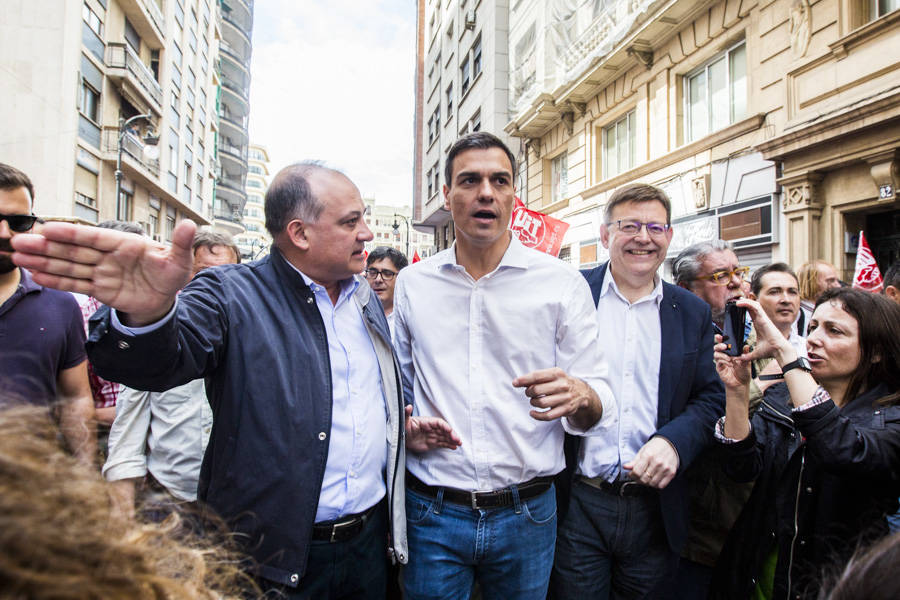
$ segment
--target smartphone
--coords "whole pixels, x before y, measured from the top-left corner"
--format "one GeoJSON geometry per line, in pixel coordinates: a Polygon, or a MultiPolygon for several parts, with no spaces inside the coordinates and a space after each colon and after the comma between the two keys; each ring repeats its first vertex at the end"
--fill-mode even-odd
{"type": "Polygon", "coordinates": [[[737,306],[734,300],[726,302],[725,308],[724,329],[725,342],[727,346],[725,353],[731,356],[740,356],[745,343],[745,324],[747,308],[737,306]]]}

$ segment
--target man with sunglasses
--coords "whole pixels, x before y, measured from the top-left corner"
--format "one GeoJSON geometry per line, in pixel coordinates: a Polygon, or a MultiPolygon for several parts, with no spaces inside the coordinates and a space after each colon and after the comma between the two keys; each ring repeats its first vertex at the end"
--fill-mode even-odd
{"type": "Polygon", "coordinates": [[[559,529],[551,589],[555,598],[631,598],[660,596],[686,539],[688,519],[688,496],[683,472],[712,441],[711,428],[724,410],[724,391],[712,361],[713,334],[709,307],[693,294],[662,281],[657,272],[664,260],[672,237],[670,202],[664,192],[652,186],[636,183],[616,190],[607,202],[599,236],[610,257],[608,262],[584,273],[593,294],[601,342],[618,413],[618,425],[593,436],[567,439],[567,463],[574,474],[566,516],[559,529]]]}
{"type": "Polygon", "coordinates": [[[58,411],[61,430],[71,450],[83,463],[94,464],[96,454],[96,440],[93,423],[94,407],[88,377],[86,354],[84,348],[85,336],[80,309],[74,298],[69,294],[42,287],[33,281],[29,272],[12,263],[12,237],[32,230],[38,218],[33,215],[33,185],[26,174],[8,165],[0,163],[0,388],[8,398],[51,406],[58,411]]]}
{"type": "Polygon", "coordinates": [[[394,330],[394,315],[393,311],[394,287],[396,280],[396,275],[409,264],[407,257],[397,250],[390,247],[382,246],[374,249],[367,257],[367,268],[364,273],[369,284],[381,301],[392,335],[394,330]]]}

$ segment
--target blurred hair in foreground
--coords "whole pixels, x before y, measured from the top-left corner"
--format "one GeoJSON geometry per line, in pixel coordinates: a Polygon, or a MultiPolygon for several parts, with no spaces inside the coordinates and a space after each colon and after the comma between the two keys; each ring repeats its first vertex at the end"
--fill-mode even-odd
{"type": "Polygon", "coordinates": [[[895,600],[900,597],[900,580],[897,576],[897,570],[900,565],[900,533],[896,533],[883,539],[870,547],[859,550],[853,557],[840,574],[832,578],[831,585],[826,585],[818,596],[819,600],[895,600]]]}
{"type": "Polygon", "coordinates": [[[61,447],[58,431],[45,408],[0,400],[0,591],[2,598],[55,599],[213,599],[252,596],[257,587],[241,570],[240,557],[229,549],[194,536],[174,513],[159,525],[129,520],[114,514],[107,486],[96,471],[81,465],[61,447]]]}

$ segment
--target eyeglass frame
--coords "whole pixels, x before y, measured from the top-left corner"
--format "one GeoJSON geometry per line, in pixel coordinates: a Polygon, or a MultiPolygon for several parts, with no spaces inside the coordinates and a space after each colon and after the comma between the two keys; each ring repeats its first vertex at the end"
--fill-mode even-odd
{"type": "Polygon", "coordinates": [[[649,236],[654,237],[661,237],[670,231],[672,226],[668,223],[648,222],[642,222],[635,219],[621,219],[606,223],[606,227],[615,226],[624,235],[634,237],[640,234],[642,229],[646,229],[649,236]],[[630,233],[622,230],[622,223],[635,224],[639,227],[636,232],[630,233]],[[658,226],[663,230],[655,233],[650,230],[650,226],[658,226]]]}
{"type": "Polygon", "coordinates": [[[397,276],[398,272],[388,269],[384,269],[380,270],[373,267],[369,267],[364,270],[365,275],[367,279],[375,281],[380,275],[383,281],[388,281],[392,280],[397,276]],[[371,275],[369,271],[374,271],[376,275],[371,275]],[[386,274],[390,274],[389,276],[386,274]]]}
{"type": "Polygon", "coordinates": [[[729,284],[733,279],[736,274],[740,274],[740,281],[747,281],[747,277],[750,272],[750,267],[746,266],[741,266],[734,269],[717,271],[705,276],[696,277],[693,281],[708,281],[718,286],[724,286],[729,284]],[[716,280],[718,275],[728,275],[720,282],[716,280]]]}
{"type": "Polygon", "coordinates": [[[38,216],[31,214],[26,215],[22,214],[4,214],[0,213],[0,222],[6,221],[10,230],[17,233],[24,233],[30,231],[38,220],[38,216]],[[26,223],[30,218],[31,222],[27,227],[23,228],[14,227],[12,221],[9,220],[12,218],[24,219],[26,223]]]}

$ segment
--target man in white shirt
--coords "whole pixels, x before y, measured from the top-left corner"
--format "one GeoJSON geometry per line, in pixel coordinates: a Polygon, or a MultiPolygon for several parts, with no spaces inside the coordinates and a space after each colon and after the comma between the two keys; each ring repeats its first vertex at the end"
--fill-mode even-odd
{"type": "Polygon", "coordinates": [[[798,279],[790,267],[782,262],[765,265],[754,272],[751,281],[751,299],[758,300],[769,318],[789,341],[800,356],[807,356],[805,337],[796,332],[793,326],[800,310],[800,299],[798,279]]]}
{"type": "Polygon", "coordinates": [[[600,239],[609,252],[610,262],[584,273],[597,304],[595,313],[618,411],[618,424],[584,440],[574,454],[577,464],[566,516],[559,529],[556,558],[551,587],[555,598],[625,598],[658,597],[687,535],[688,501],[683,472],[712,441],[709,429],[724,410],[724,392],[712,361],[713,332],[710,306],[686,290],[663,282],[657,274],[672,236],[670,203],[663,191],[645,184],[634,184],[618,189],[607,202],[600,239]]]}
{"type": "Polygon", "coordinates": [[[514,197],[515,159],[507,147],[493,135],[481,131],[462,137],[451,147],[446,162],[444,197],[457,231],[454,247],[402,270],[395,288],[395,348],[418,415],[442,418],[452,426],[461,442],[424,452],[410,451],[407,460],[407,506],[410,561],[403,575],[407,598],[467,598],[476,579],[485,599],[545,599],[552,564],[556,531],[556,505],[552,477],[564,468],[564,428],[576,433],[611,425],[615,412],[598,346],[590,292],[578,272],[554,258],[522,246],[508,230],[514,197]]]}

